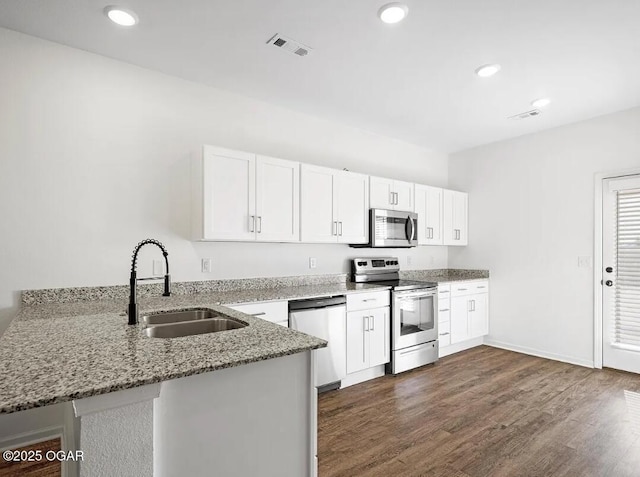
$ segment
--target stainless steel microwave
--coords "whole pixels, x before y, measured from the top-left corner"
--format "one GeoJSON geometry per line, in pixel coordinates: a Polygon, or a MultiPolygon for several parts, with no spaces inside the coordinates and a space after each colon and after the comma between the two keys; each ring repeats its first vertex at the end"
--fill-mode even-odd
{"type": "Polygon", "coordinates": [[[412,247],[417,246],[418,216],[416,213],[381,209],[370,209],[369,232],[369,243],[363,247],[380,248],[389,248],[412,247]]]}

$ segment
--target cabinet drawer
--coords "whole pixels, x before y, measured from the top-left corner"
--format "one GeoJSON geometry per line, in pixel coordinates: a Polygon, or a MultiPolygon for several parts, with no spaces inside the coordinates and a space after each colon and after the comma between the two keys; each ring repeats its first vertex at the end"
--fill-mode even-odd
{"type": "Polygon", "coordinates": [[[460,282],[456,284],[451,285],[451,296],[461,296],[470,294],[483,293],[488,293],[488,281],[471,281],[469,282],[460,282]]]}
{"type": "Polygon", "coordinates": [[[475,287],[475,293],[488,293],[489,286],[488,281],[479,281],[474,283],[475,287]]]}
{"type": "Polygon", "coordinates": [[[441,322],[439,323],[438,334],[439,343],[440,347],[450,345],[451,341],[450,326],[450,322],[448,321],[444,323],[441,322]]]}
{"type": "Polygon", "coordinates": [[[288,322],[288,301],[275,301],[273,302],[257,302],[228,305],[229,308],[275,323],[284,324],[284,322],[288,322]]]}
{"type": "Polygon", "coordinates": [[[441,300],[449,297],[451,293],[451,285],[449,284],[439,284],[438,287],[438,296],[439,300],[441,300]]]}
{"type": "Polygon", "coordinates": [[[347,311],[354,311],[389,306],[390,302],[390,292],[387,290],[381,291],[357,293],[348,294],[346,298],[347,300],[347,311]]]}
{"type": "Polygon", "coordinates": [[[450,321],[450,311],[451,310],[448,309],[444,310],[439,310],[438,313],[438,321],[439,323],[448,322],[450,321]]]}

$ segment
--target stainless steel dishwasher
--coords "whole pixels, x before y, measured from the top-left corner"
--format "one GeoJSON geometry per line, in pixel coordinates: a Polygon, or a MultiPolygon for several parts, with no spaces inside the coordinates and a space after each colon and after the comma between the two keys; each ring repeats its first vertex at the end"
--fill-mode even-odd
{"type": "Polygon", "coordinates": [[[328,341],[328,347],[316,350],[316,387],[321,391],[339,388],[341,380],[346,376],[346,300],[344,296],[334,296],[330,297],[289,301],[289,324],[290,328],[328,341]]]}

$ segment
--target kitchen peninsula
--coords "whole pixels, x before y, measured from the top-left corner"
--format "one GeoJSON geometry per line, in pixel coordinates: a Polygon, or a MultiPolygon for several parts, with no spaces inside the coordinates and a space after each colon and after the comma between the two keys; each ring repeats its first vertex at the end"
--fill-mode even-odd
{"type": "Polygon", "coordinates": [[[23,293],[25,305],[1,339],[0,358],[4,365],[0,382],[0,415],[58,403],[72,402],[79,433],[75,438],[86,459],[80,463],[80,475],[202,475],[212,468],[224,476],[268,475],[297,477],[316,474],[316,403],[314,351],[327,345],[325,341],[219,305],[229,303],[353,293],[373,287],[346,283],[341,275],[341,282],[272,288],[254,288],[187,294],[196,285],[175,283],[173,297],[156,297],[152,286],[142,288],[141,310],[145,312],[205,308],[249,325],[235,330],[169,339],[156,339],[145,336],[141,326],[127,326],[122,287],[48,290],[23,293]],[[277,452],[267,443],[278,443],[277,452]]]}

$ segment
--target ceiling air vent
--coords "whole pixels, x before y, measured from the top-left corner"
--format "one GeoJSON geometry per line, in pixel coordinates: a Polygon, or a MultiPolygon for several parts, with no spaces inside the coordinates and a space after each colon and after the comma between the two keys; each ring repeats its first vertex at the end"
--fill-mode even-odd
{"type": "Polygon", "coordinates": [[[519,120],[526,119],[537,116],[541,114],[541,110],[539,109],[534,109],[529,111],[517,114],[508,118],[508,119],[515,120],[519,120]]]}
{"type": "Polygon", "coordinates": [[[312,49],[296,41],[284,36],[279,34],[275,34],[267,43],[267,44],[276,46],[281,49],[288,52],[302,57],[307,55],[312,49]]]}

